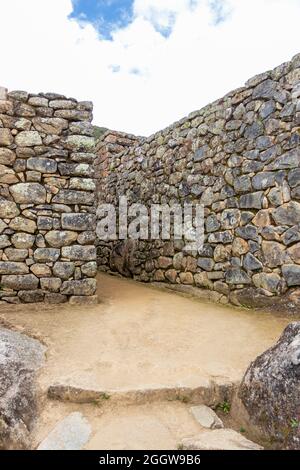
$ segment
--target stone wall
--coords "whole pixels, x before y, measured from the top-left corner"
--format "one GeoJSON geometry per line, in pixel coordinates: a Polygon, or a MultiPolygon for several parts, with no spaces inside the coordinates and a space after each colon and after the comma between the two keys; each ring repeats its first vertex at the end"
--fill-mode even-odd
{"type": "MultiPolygon", "coordinates": [[[[115,198],[110,194],[109,185],[114,183],[112,181],[113,167],[112,167],[114,158],[137,144],[142,138],[130,134],[109,130],[98,140],[96,147],[96,157],[94,163],[96,186],[97,202],[98,204],[114,202],[115,198]]],[[[99,269],[105,271],[108,266],[113,244],[104,242],[96,237],[97,253],[97,260],[99,269]]]]}
{"type": "Polygon", "coordinates": [[[300,238],[300,54],[289,62],[249,80],[244,87],[233,91],[221,99],[194,113],[151,137],[139,140],[128,148],[117,147],[117,151],[110,152],[110,140],[105,137],[98,145],[100,156],[105,154],[105,171],[102,176],[99,200],[117,204],[120,196],[127,196],[129,203],[140,202],[149,205],[153,203],[202,203],[205,207],[205,244],[201,253],[184,253],[182,242],[144,241],[98,242],[98,264],[102,270],[115,271],[145,282],[157,281],[179,286],[191,286],[207,289],[210,297],[217,301],[253,306],[278,303],[278,296],[291,301],[300,298],[300,238]]]}
{"type": "Polygon", "coordinates": [[[92,118],[92,102],[78,102],[74,99],[51,93],[44,93],[34,95],[21,91],[7,92],[5,88],[0,88],[0,273],[1,279],[0,302],[14,303],[31,302],[63,303],[69,300],[72,304],[97,302],[96,289],[95,208],[95,187],[93,163],[95,157],[92,118]]]}

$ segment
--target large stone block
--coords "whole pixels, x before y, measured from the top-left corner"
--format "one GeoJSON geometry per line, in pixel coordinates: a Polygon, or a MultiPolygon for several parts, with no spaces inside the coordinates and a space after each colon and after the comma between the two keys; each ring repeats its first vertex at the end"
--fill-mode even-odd
{"type": "Polygon", "coordinates": [[[284,278],[286,281],[288,286],[290,287],[295,286],[299,286],[300,284],[300,266],[291,264],[290,265],[286,265],[282,266],[282,270],[284,278]]]}
{"type": "Polygon", "coordinates": [[[24,290],[33,290],[37,289],[39,283],[39,279],[35,276],[32,274],[26,274],[24,275],[3,275],[1,281],[2,287],[15,290],[17,291],[24,290]]]}
{"type": "Polygon", "coordinates": [[[271,241],[263,241],[262,244],[262,250],[264,257],[266,266],[272,268],[283,265],[284,264],[286,256],[286,247],[283,245],[279,243],[271,241]]]}
{"type": "Polygon", "coordinates": [[[50,277],[52,274],[51,268],[45,264],[38,263],[31,265],[30,269],[35,276],[39,278],[41,278],[50,277]]]}
{"type": "Polygon", "coordinates": [[[4,115],[0,115],[0,118],[5,128],[14,129],[21,131],[23,131],[30,130],[31,126],[31,121],[29,120],[24,118],[8,116],[4,115]]]}
{"type": "Polygon", "coordinates": [[[235,228],[239,226],[241,218],[241,214],[239,210],[237,209],[228,209],[224,211],[223,211],[221,219],[222,228],[226,230],[235,228]]]}
{"type": "Polygon", "coordinates": [[[292,247],[288,249],[288,253],[291,258],[295,263],[300,264],[300,243],[298,243],[292,246],[292,247]]]}
{"type": "Polygon", "coordinates": [[[6,199],[2,197],[0,197],[0,218],[3,219],[11,219],[19,215],[20,211],[15,202],[6,199]]]}
{"type": "Polygon", "coordinates": [[[13,165],[16,159],[16,155],[12,150],[5,148],[0,148],[0,164],[7,165],[13,165]]]}
{"type": "Polygon", "coordinates": [[[75,205],[79,204],[88,205],[92,205],[94,202],[94,194],[90,192],[79,191],[71,190],[60,190],[58,194],[53,198],[53,202],[55,203],[68,204],[75,205]]]}
{"type": "Polygon", "coordinates": [[[52,231],[48,232],[45,236],[45,238],[48,244],[52,247],[61,248],[59,247],[67,246],[71,244],[77,240],[78,233],[72,231],[68,231],[56,230],[57,231],[52,231]]]}
{"type": "Polygon", "coordinates": [[[21,147],[32,147],[42,145],[42,140],[39,133],[36,131],[21,131],[16,137],[16,144],[21,147]]]}
{"type": "Polygon", "coordinates": [[[64,295],[57,293],[45,293],[44,302],[48,304],[62,304],[68,302],[68,297],[65,295],[64,295]]]}
{"type": "Polygon", "coordinates": [[[240,196],[240,208],[243,209],[261,209],[262,207],[262,202],[264,194],[262,191],[260,192],[252,193],[240,196]]]}
{"type": "Polygon", "coordinates": [[[75,109],[77,104],[76,101],[64,99],[54,99],[56,100],[52,100],[49,102],[49,106],[50,108],[59,109],[75,109]]]}
{"type": "Polygon", "coordinates": [[[48,158],[38,157],[32,157],[34,158],[29,158],[27,161],[27,169],[37,171],[41,173],[55,173],[57,170],[57,164],[55,161],[48,158]]]}
{"type": "Polygon", "coordinates": [[[88,122],[74,122],[70,124],[70,126],[69,130],[71,134],[82,135],[93,137],[94,137],[95,130],[94,125],[88,122]]]}
{"type": "Polygon", "coordinates": [[[27,233],[16,233],[18,234],[14,234],[11,239],[12,243],[15,247],[19,249],[32,248],[33,245],[35,241],[35,236],[31,235],[27,233]]]}
{"type": "MultiPolygon", "coordinates": [[[[92,113],[83,110],[79,110],[73,109],[72,110],[66,109],[60,109],[55,111],[54,116],[72,121],[91,121],[92,119],[92,113]]],[[[71,147],[75,146],[76,149],[79,144],[75,141],[69,141],[68,140],[67,145],[71,147]]],[[[80,147],[81,151],[82,151],[86,148],[84,147],[80,147]]]]}
{"type": "Polygon", "coordinates": [[[52,292],[56,293],[59,292],[62,284],[62,280],[59,278],[41,278],[40,283],[41,281],[41,288],[45,291],[52,292]]]}
{"type": "Polygon", "coordinates": [[[257,227],[256,227],[252,225],[246,225],[245,227],[241,227],[237,228],[235,232],[237,236],[245,240],[249,240],[258,241],[259,239],[258,231],[257,227]]]}
{"type": "Polygon", "coordinates": [[[270,171],[288,169],[299,168],[300,164],[300,149],[299,148],[295,149],[294,149],[279,157],[274,161],[268,165],[266,166],[266,170],[272,170],[270,171]]]}
{"type": "Polygon", "coordinates": [[[93,151],[95,147],[95,139],[92,137],[85,136],[79,135],[72,135],[64,139],[62,143],[63,143],[64,147],[71,151],[80,152],[86,151],[87,152],[93,152],[93,151]]]}
{"type": "Polygon", "coordinates": [[[0,238],[0,249],[1,249],[11,246],[11,243],[9,237],[6,235],[1,235],[0,238]]]}
{"type": "Polygon", "coordinates": [[[18,296],[23,303],[32,303],[32,304],[36,303],[40,303],[44,301],[44,293],[42,290],[36,289],[38,290],[20,291],[18,294],[18,296]]]}
{"type": "Polygon", "coordinates": [[[75,270],[75,264],[72,262],[56,262],[53,268],[53,274],[58,277],[62,279],[67,280],[72,276],[75,270]]]}
{"type": "Polygon", "coordinates": [[[226,271],[226,275],[225,277],[228,284],[238,285],[241,284],[251,284],[251,279],[246,272],[238,268],[231,268],[226,271]]]}
{"type": "Polygon", "coordinates": [[[41,184],[37,183],[20,183],[10,187],[10,191],[13,197],[15,202],[21,204],[42,204],[46,202],[46,190],[41,184]]]}
{"type": "Polygon", "coordinates": [[[292,201],[279,207],[272,212],[272,216],[274,220],[277,225],[285,225],[292,226],[296,225],[300,223],[300,203],[299,203],[295,201],[292,201]]]}
{"type": "Polygon", "coordinates": [[[23,232],[27,233],[34,234],[37,228],[37,225],[35,221],[24,217],[17,217],[13,219],[12,219],[9,225],[10,228],[14,230],[19,232],[23,232]]]}
{"type": "MultiPolygon", "coordinates": [[[[288,180],[290,187],[294,188],[296,186],[300,185],[300,168],[293,170],[289,172],[288,176],[288,180]]],[[[1,159],[1,149],[0,151],[0,161],[1,159]]]]}
{"type": "Polygon", "coordinates": [[[28,266],[24,263],[20,262],[4,261],[0,261],[0,274],[26,274],[30,271],[29,270],[28,266]]]}
{"type": "MultiPolygon", "coordinates": [[[[63,176],[82,177],[86,177],[90,178],[94,176],[94,170],[90,164],[84,163],[73,164],[67,163],[59,163],[58,167],[59,171],[59,173],[63,176]]],[[[74,180],[78,181],[77,182],[82,180],[78,180],[78,178],[73,178],[70,180],[71,186],[74,186],[74,180]]],[[[80,190],[84,188],[73,188],[75,187],[69,189],[78,189],[80,190]]],[[[90,187],[87,189],[90,190],[90,187]]]]}
{"type": "Polygon", "coordinates": [[[273,98],[275,93],[278,88],[278,86],[277,82],[270,79],[267,79],[261,83],[256,86],[253,91],[253,96],[252,94],[253,99],[258,99],[262,98],[267,99],[271,99],[273,98]]]}
{"type": "Polygon", "coordinates": [[[62,286],[61,289],[61,293],[66,295],[91,296],[95,294],[97,285],[96,279],[84,279],[82,280],[77,280],[65,281],[62,286]]]}
{"type": "Polygon", "coordinates": [[[270,187],[275,186],[275,173],[271,172],[262,172],[255,175],[252,180],[253,188],[256,190],[264,190],[270,187]]]}
{"type": "Polygon", "coordinates": [[[76,177],[72,178],[71,177],[69,187],[70,189],[88,191],[95,191],[96,187],[95,180],[90,178],[74,178],[76,177]]]}
{"type": "Polygon", "coordinates": [[[0,146],[4,146],[3,147],[12,145],[14,141],[13,137],[10,130],[8,129],[6,129],[0,128],[0,146]]]}
{"type": "Polygon", "coordinates": [[[1,165],[0,163],[0,183],[3,184],[11,184],[18,183],[19,181],[18,177],[16,175],[14,170],[4,165],[1,165]]]}
{"type": "Polygon", "coordinates": [[[68,129],[68,121],[65,120],[60,118],[47,118],[39,117],[33,119],[33,124],[35,129],[39,132],[52,135],[59,135],[66,129],[68,129]]]}
{"type": "Polygon", "coordinates": [[[223,243],[225,244],[232,243],[233,239],[233,237],[232,233],[228,231],[223,231],[225,232],[217,232],[210,234],[208,239],[209,243],[214,243],[212,244],[219,243],[223,243]]]}
{"type": "Polygon", "coordinates": [[[50,262],[54,262],[58,260],[60,256],[60,249],[54,248],[37,248],[34,253],[34,257],[35,261],[45,263],[50,262]]]}
{"type": "Polygon", "coordinates": [[[243,261],[243,267],[248,271],[254,271],[258,270],[263,269],[263,265],[260,260],[256,258],[253,254],[249,253],[247,253],[243,261]]]}
{"type": "Polygon", "coordinates": [[[281,278],[278,274],[274,273],[258,273],[260,274],[255,274],[252,279],[254,284],[257,288],[260,288],[265,290],[271,293],[278,293],[281,280],[281,278]]]}
{"type": "Polygon", "coordinates": [[[92,261],[96,260],[96,247],[87,245],[88,246],[74,245],[73,246],[65,247],[62,248],[62,257],[68,259],[72,261],[92,261]]]}
{"type": "Polygon", "coordinates": [[[96,226],[96,216],[92,214],[82,213],[68,213],[66,214],[62,214],[62,227],[63,229],[79,231],[91,231],[95,230],[96,226]]]}
{"type": "Polygon", "coordinates": [[[28,250],[26,249],[7,248],[6,250],[5,248],[5,254],[9,261],[24,261],[28,256],[28,250]]]}

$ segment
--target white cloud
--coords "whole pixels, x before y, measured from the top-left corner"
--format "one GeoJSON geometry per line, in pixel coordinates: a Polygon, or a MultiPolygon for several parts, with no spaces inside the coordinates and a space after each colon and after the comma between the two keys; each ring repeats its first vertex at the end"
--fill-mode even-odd
{"type": "Polygon", "coordinates": [[[92,99],[95,106],[95,123],[116,129],[146,135],[167,125],[241,85],[253,75],[274,67],[299,52],[300,38],[299,20],[300,16],[300,0],[228,0],[226,4],[230,12],[225,21],[215,24],[214,11],[209,6],[213,0],[135,0],[134,10],[135,14],[134,21],[127,27],[114,33],[112,42],[101,40],[92,26],[81,27],[73,20],[67,19],[72,10],[71,0],[0,0],[0,33],[1,55],[0,84],[11,89],[25,89],[31,91],[54,91],[81,99],[92,99]],[[172,26],[172,31],[167,39],[157,31],[172,26]]]}
{"type": "Polygon", "coordinates": [[[135,17],[138,18],[140,17],[152,23],[155,28],[163,31],[173,26],[179,14],[181,14],[186,11],[191,11],[198,2],[198,0],[194,1],[188,0],[178,0],[174,2],[174,0],[135,0],[133,9],[135,17]]]}

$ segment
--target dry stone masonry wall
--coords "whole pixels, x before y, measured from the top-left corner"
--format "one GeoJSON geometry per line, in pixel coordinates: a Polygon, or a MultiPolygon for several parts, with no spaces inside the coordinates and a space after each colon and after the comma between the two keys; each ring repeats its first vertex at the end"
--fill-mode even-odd
{"type": "Polygon", "coordinates": [[[167,204],[189,202],[205,205],[205,244],[201,253],[185,253],[181,241],[129,241],[108,242],[98,241],[98,263],[101,270],[116,271],[144,282],[158,281],[178,286],[192,286],[205,289],[211,298],[218,301],[253,306],[278,305],[279,298],[293,305],[300,297],[300,54],[289,62],[249,80],[246,85],[149,138],[135,140],[129,136],[134,145],[121,147],[127,137],[122,134],[119,146],[116,133],[107,133],[98,145],[98,159],[104,158],[105,164],[98,201],[117,204],[119,196],[127,196],[129,203],[139,202],[148,205],[154,203],[167,204]]]}
{"type": "Polygon", "coordinates": [[[95,242],[95,186],[93,164],[95,158],[92,119],[92,102],[81,102],[51,93],[34,95],[21,91],[7,92],[5,88],[0,88],[0,273],[1,279],[0,302],[15,303],[30,302],[63,303],[69,301],[74,304],[83,303],[93,303],[97,302],[95,277],[97,272],[95,242]]]}
{"type": "Polygon", "coordinates": [[[96,145],[96,157],[94,161],[94,165],[97,190],[97,195],[100,202],[105,202],[108,197],[109,200],[109,195],[104,192],[107,190],[107,178],[111,171],[112,158],[117,155],[132,147],[139,142],[142,138],[120,132],[107,130],[103,135],[96,145]]]}

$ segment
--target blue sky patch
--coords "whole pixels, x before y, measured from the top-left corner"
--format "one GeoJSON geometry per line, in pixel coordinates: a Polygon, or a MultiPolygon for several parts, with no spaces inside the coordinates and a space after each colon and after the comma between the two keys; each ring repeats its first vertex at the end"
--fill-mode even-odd
{"type": "Polygon", "coordinates": [[[73,11],[70,17],[80,22],[88,22],[93,24],[97,29],[101,37],[111,40],[113,30],[125,27],[133,20],[133,0],[72,0],[73,6],[73,11]]]}
{"type": "MultiPolygon", "coordinates": [[[[129,25],[134,20],[133,5],[135,0],[72,0],[73,8],[70,18],[77,20],[80,23],[91,23],[99,32],[100,37],[107,40],[112,40],[112,34],[115,30],[123,28],[129,25]]],[[[217,25],[225,20],[228,14],[227,2],[223,0],[207,0],[211,9],[213,17],[213,24],[217,25]]],[[[153,18],[149,18],[155,30],[165,37],[169,37],[172,32],[176,19],[176,13],[170,9],[168,21],[164,24],[157,20],[154,13],[153,18]]],[[[197,6],[199,0],[189,0],[189,7],[193,8],[197,6]]]]}

